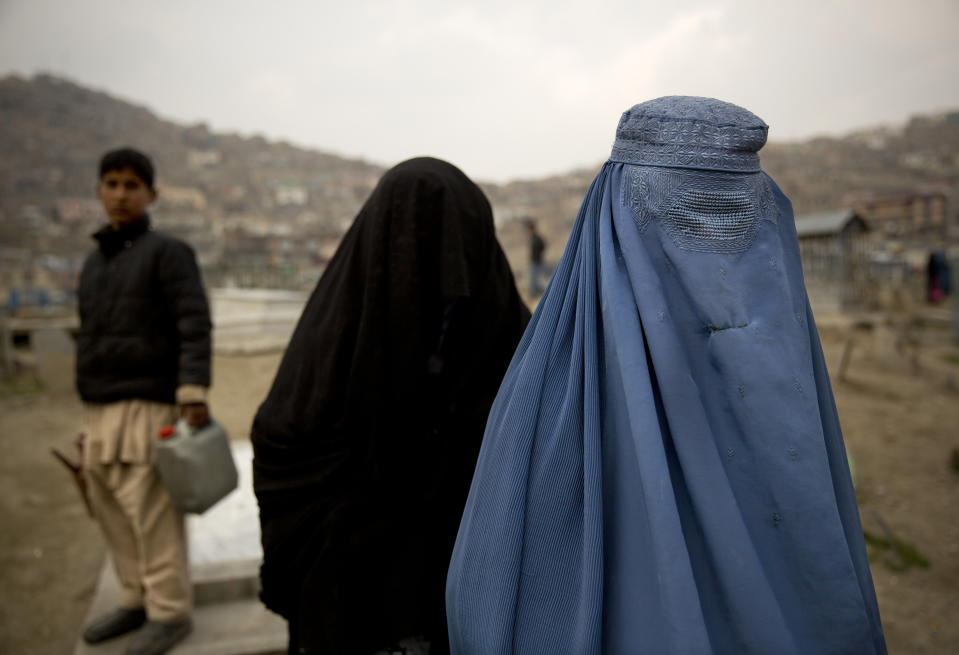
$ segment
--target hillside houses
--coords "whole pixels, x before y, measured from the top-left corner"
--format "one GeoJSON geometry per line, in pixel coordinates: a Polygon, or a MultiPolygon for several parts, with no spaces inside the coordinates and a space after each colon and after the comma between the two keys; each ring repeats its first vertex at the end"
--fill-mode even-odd
{"type": "MultiPolygon", "coordinates": [[[[156,227],[182,237],[194,247],[209,285],[228,279],[237,284],[293,284],[299,288],[316,278],[387,166],[252,137],[212,131],[206,124],[180,125],[157,117],[150,111],[55,77],[41,75],[28,79],[12,76],[0,79],[0,104],[5,108],[0,130],[5,155],[0,160],[0,245],[38,255],[12,266],[40,266],[42,254],[72,262],[80,261],[93,245],[89,235],[106,221],[94,192],[97,160],[106,147],[130,142],[151,154],[157,166],[158,201],[150,211],[156,227]]],[[[866,226],[865,237],[873,273],[878,259],[897,263],[907,258],[913,271],[932,248],[959,249],[959,118],[946,113],[893,128],[871,128],[848,136],[789,143],[771,141],[761,152],[763,167],[792,201],[798,216],[848,206],[866,226]]],[[[534,219],[549,244],[546,258],[557,261],[589,184],[601,164],[599,152],[594,165],[560,175],[498,184],[479,181],[493,208],[499,236],[514,270],[522,271],[527,263],[527,239],[521,221],[534,219]]],[[[842,278],[832,266],[841,252],[841,230],[827,235],[801,234],[805,259],[818,252],[807,274],[837,283],[842,278]]],[[[846,291],[841,304],[860,302],[846,291]]],[[[59,280],[39,271],[33,279],[59,280]]]]}

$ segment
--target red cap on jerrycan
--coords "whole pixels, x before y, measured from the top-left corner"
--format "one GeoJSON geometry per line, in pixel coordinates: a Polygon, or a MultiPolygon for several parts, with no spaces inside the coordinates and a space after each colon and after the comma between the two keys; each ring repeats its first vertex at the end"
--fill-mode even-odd
{"type": "Polygon", "coordinates": [[[175,434],[175,430],[174,426],[170,425],[166,425],[158,430],[158,437],[165,440],[171,438],[175,434]]]}

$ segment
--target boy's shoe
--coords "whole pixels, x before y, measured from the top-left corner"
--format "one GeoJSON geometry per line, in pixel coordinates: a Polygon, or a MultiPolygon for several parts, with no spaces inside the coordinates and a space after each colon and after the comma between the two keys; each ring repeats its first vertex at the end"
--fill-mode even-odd
{"type": "Polygon", "coordinates": [[[162,655],[186,637],[192,630],[192,620],[188,618],[184,621],[174,623],[170,623],[150,620],[135,636],[125,651],[125,655],[162,655]]]}
{"type": "Polygon", "coordinates": [[[138,628],[146,622],[146,611],[142,608],[119,608],[108,614],[100,617],[87,626],[82,636],[87,643],[93,644],[125,634],[138,628]]]}

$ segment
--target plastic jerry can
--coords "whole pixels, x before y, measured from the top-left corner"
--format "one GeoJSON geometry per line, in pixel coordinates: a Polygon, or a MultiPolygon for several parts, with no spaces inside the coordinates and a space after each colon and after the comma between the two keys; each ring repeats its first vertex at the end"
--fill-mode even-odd
{"type": "Polygon", "coordinates": [[[213,419],[203,428],[192,428],[181,418],[175,425],[161,428],[156,446],[156,465],[161,479],[171,498],[174,507],[181,513],[203,513],[237,487],[238,475],[226,432],[222,426],[213,419]]]}

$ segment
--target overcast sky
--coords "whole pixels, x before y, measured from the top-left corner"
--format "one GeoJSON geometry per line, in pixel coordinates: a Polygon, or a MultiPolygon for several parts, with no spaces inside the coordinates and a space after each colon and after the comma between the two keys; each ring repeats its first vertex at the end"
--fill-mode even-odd
{"type": "Polygon", "coordinates": [[[479,179],[497,180],[544,175],[602,161],[607,156],[620,113],[633,104],[666,94],[710,95],[747,107],[771,125],[770,139],[787,140],[904,120],[912,114],[959,107],[959,0],[850,0],[671,2],[473,0],[289,1],[205,0],[0,0],[0,74],[53,72],[150,108],[163,117],[180,122],[206,121],[213,129],[255,133],[389,165],[411,156],[429,154],[447,159],[479,179]]]}

